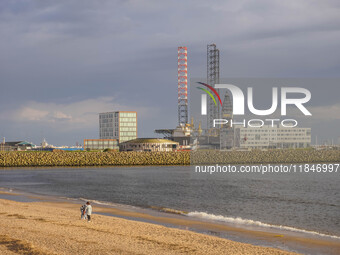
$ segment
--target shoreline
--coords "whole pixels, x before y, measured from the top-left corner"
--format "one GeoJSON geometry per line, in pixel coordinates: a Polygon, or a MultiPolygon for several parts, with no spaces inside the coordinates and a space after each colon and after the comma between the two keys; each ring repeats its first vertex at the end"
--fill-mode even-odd
{"type": "MultiPolygon", "coordinates": [[[[57,165],[51,166],[47,165],[31,166],[0,166],[0,171],[11,170],[38,170],[59,169],[57,168],[64,169],[73,169],[84,168],[88,169],[95,168],[138,168],[149,167],[147,168],[154,167],[193,167],[200,166],[199,164],[190,164],[176,165],[178,164],[170,165],[171,164],[165,165],[158,165],[153,164],[149,165],[85,165],[63,166],[57,165]]],[[[326,162],[319,161],[314,162],[291,162],[265,163],[268,164],[274,165],[305,164],[311,165],[322,164],[339,164],[339,161],[324,161],[326,162]]],[[[256,162],[252,163],[244,162],[246,163],[222,163],[225,165],[239,166],[246,165],[263,165],[263,163],[256,162]]],[[[210,166],[211,164],[204,164],[201,166],[210,166]]]]}
{"type": "Polygon", "coordinates": [[[12,254],[12,252],[36,254],[148,254],[221,254],[225,253],[232,254],[297,254],[277,249],[257,246],[231,241],[217,237],[205,235],[185,230],[170,228],[154,224],[135,221],[95,214],[90,223],[80,219],[78,204],[70,204],[39,202],[23,203],[0,199],[0,250],[5,254],[12,254]],[[57,214],[50,213],[57,210],[57,214]]]}
{"type": "MultiPolygon", "coordinates": [[[[147,224],[156,225],[176,230],[182,230],[202,235],[203,234],[215,238],[221,238],[229,242],[233,242],[237,239],[237,244],[261,245],[259,247],[269,246],[273,249],[281,248],[281,249],[301,252],[311,254],[317,254],[321,251],[327,254],[338,254],[340,250],[340,241],[319,237],[307,237],[303,235],[294,233],[287,233],[283,234],[275,230],[267,230],[251,229],[238,226],[234,226],[229,224],[221,224],[196,218],[192,218],[164,213],[156,212],[150,213],[150,210],[146,209],[137,210],[132,206],[127,206],[124,208],[115,208],[108,206],[98,204],[94,204],[95,218],[99,216],[125,220],[147,224]]],[[[68,201],[55,197],[55,201],[51,201],[51,196],[41,196],[36,194],[27,197],[33,200],[22,204],[36,204],[52,208],[59,207],[68,210],[72,210],[73,218],[77,218],[80,205],[80,201],[76,199],[71,199],[68,201]]],[[[16,196],[21,196],[22,194],[0,191],[0,194],[7,194],[7,201],[14,201],[16,196]]]]}

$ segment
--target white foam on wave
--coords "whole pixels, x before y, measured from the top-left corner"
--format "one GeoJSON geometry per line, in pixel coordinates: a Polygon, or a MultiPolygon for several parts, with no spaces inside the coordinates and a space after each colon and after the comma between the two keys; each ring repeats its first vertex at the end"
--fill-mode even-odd
{"type": "Polygon", "coordinates": [[[64,197],[61,196],[61,197],[58,198],[74,201],[76,201],[78,200],[74,198],[64,197]]]}
{"type": "Polygon", "coordinates": [[[137,207],[129,205],[121,204],[110,202],[96,200],[83,198],[79,198],[79,200],[81,200],[85,202],[90,202],[94,204],[106,206],[117,208],[122,208],[132,210],[130,209],[134,210],[139,207],[137,207]]]}
{"type": "Polygon", "coordinates": [[[83,198],[78,198],[81,200],[87,202],[87,201],[93,203],[100,205],[112,206],[116,205],[116,204],[108,202],[98,201],[99,200],[94,200],[83,198]]]}
{"type": "Polygon", "coordinates": [[[279,225],[274,225],[253,220],[248,219],[244,219],[239,217],[233,218],[235,217],[226,217],[226,216],[210,214],[205,212],[200,212],[194,211],[196,212],[190,212],[186,214],[186,216],[200,218],[210,220],[226,222],[235,224],[239,224],[253,226],[258,226],[268,228],[284,230],[314,235],[330,238],[340,239],[340,236],[330,235],[321,233],[314,231],[310,231],[302,229],[287,226],[279,225]]]}

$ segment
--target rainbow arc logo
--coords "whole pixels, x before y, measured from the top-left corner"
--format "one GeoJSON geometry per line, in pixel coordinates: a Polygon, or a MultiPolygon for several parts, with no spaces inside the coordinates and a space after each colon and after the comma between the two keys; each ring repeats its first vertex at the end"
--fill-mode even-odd
{"type": "MultiPolygon", "coordinates": [[[[197,82],[197,83],[206,87],[212,91],[216,96],[218,98],[219,102],[221,105],[222,107],[222,102],[220,96],[215,89],[211,86],[205,83],[201,82],[197,82]]],[[[217,103],[215,98],[212,93],[208,90],[204,88],[198,87],[196,88],[199,89],[205,92],[211,97],[215,104],[216,107],[217,105],[217,103]]]]}

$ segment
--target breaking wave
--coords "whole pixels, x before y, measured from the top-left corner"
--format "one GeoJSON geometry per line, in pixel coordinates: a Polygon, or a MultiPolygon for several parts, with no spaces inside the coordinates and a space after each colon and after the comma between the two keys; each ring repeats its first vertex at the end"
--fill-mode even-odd
{"type": "Polygon", "coordinates": [[[223,222],[253,226],[258,226],[266,228],[278,229],[283,230],[308,234],[315,235],[323,237],[331,238],[340,239],[340,236],[331,235],[320,233],[319,232],[306,230],[292,227],[280,225],[276,225],[265,223],[258,221],[248,219],[244,219],[239,217],[233,218],[235,217],[226,217],[226,216],[210,214],[205,212],[200,212],[194,211],[196,212],[190,212],[186,214],[186,216],[198,218],[223,222]]]}

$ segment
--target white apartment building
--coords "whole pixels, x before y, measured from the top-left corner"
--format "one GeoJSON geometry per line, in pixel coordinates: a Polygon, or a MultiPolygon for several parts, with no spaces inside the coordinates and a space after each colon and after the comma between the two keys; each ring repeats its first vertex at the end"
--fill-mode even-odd
{"type": "Polygon", "coordinates": [[[235,135],[234,139],[235,143],[235,147],[245,149],[256,148],[260,149],[271,148],[305,148],[311,146],[311,128],[290,127],[276,126],[265,125],[261,128],[241,127],[235,127],[235,135]]]}

